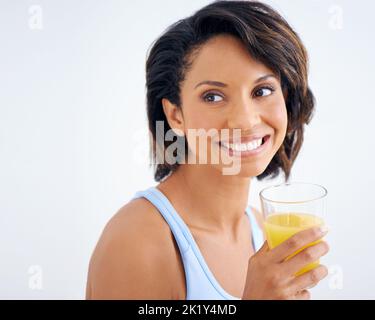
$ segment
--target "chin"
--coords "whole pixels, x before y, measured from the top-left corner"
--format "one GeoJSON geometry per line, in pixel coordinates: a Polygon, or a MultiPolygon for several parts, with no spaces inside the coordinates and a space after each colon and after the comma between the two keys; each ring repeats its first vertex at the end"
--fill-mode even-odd
{"type": "Polygon", "coordinates": [[[255,177],[260,175],[266,170],[268,163],[266,164],[243,164],[238,174],[238,176],[245,177],[255,177]]]}
{"type": "Polygon", "coordinates": [[[246,163],[242,162],[238,170],[233,164],[229,166],[217,166],[216,169],[220,171],[223,176],[227,176],[248,177],[255,177],[263,173],[266,169],[269,163],[270,162],[264,162],[246,163]],[[229,168],[231,173],[232,174],[228,174],[228,173],[229,168]]]}

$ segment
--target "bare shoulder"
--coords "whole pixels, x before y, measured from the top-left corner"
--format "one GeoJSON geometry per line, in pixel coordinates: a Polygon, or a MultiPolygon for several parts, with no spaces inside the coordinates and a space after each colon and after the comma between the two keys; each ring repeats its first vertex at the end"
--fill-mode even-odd
{"type": "Polygon", "coordinates": [[[110,220],[105,227],[95,248],[90,261],[86,293],[86,299],[174,299],[175,289],[172,284],[178,275],[178,258],[172,234],[168,225],[154,206],[147,199],[139,198],[131,201],[120,209],[110,220]]]}

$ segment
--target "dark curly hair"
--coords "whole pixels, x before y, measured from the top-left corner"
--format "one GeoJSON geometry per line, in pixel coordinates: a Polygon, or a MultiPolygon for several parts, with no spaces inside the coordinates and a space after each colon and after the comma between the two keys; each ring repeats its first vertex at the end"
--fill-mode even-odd
{"type": "MultiPolygon", "coordinates": [[[[256,177],[259,180],[276,177],[283,170],[286,180],[289,179],[291,168],[300,150],[303,141],[304,125],[309,123],[313,114],[315,102],[315,98],[308,85],[308,56],[305,48],[297,34],[279,13],[266,4],[256,1],[216,1],[202,8],[192,15],[173,24],[154,42],[147,58],[146,67],[147,112],[151,141],[150,155],[154,166],[154,179],[159,182],[176,170],[179,164],[155,163],[158,145],[156,140],[156,121],[164,121],[164,127],[165,133],[170,129],[162,105],[162,98],[166,98],[177,107],[181,107],[180,85],[191,65],[195,54],[206,41],[219,34],[230,34],[239,39],[246,47],[251,56],[268,67],[279,76],[287,110],[288,120],[287,132],[283,143],[263,173],[256,177]]],[[[164,150],[173,142],[164,140],[164,150]]]]}

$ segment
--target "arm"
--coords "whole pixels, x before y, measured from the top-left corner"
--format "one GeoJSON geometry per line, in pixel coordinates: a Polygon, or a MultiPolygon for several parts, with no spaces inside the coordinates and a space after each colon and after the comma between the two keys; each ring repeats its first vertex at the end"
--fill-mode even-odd
{"type": "MultiPolygon", "coordinates": [[[[89,271],[86,295],[86,299],[172,299],[171,279],[168,274],[168,261],[163,253],[163,244],[160,233],[155,232],[155,227],[151,229],[150,224],[141,219],[143,213],[139,212],[135,215],[122,212],[110,221],[104,230],[90,261],[89,271]]],[[[127,210],[126,206],[123,210],[127,210]]]]}

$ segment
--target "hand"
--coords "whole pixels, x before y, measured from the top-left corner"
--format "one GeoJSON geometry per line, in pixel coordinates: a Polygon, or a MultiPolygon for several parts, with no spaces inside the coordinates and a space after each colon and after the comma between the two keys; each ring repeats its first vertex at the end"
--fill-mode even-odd
{"type": "Polygon", "coordinates": [[[286,299],[310,299],[310,294],[308,289],[314,286],[328,274],[328,270],[325,266],[321,265],[299,276],[294,276],[299,270],[308,264],[317,260],[329,251],[328,244],[322,240],[317,243],[306,248],[290,258],[285,260],[299,249],[316,241],[322,238],[328,232],[318,227],[314,227],[299,232],[271,250],[270,250],[266,241],[260,250],[253,255],[249,260],[246,283],[242,298],[243,300],[262,299],[273,299],[277,300],[286,299]]]}

